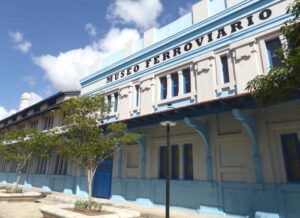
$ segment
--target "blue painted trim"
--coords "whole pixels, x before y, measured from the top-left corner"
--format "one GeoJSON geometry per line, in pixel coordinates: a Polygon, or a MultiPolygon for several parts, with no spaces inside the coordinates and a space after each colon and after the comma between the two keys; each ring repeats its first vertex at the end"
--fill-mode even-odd
{"type": "MultiPolygon", "coordinates": [[[[218,182],[214,181],[212,186],[211,182],[201,181],[171,180],[171,206],[193,209],[199,212],[210,213],[218,215],[227,215],[231,217],[255,217],[255,214],[266,215],[270,217],[277,215],[282,218],[299,217],[300,213],[300,209],[298,205],[298,200],[300,197],[300,186],[287,184],[257,184],[230,182],[218,182]],[[220,203],[218,202],[219,196],[222,196],[220,203]]],[[[164,205],[165,201],[165,180],[161,179],[147,179],[143,180],[135,179],[123,179],[113,178],[113,194],[128,202],[137,203],[138,199],[147,199],[143,202],[151,202],[155,205],[164,205]]]]}
{"type": "MultiPolygon", "coordinates": [[[[32,173],[28,174],[21,174],[20,186],[29,187],[41,188],[45,191],[57,191],[62,192],[68,194],[75,194],[79,196],[88,196],[87,191],[87,182],[83,184],[82,181],[87,181],[87,178],[83,176],[76,176],[45,174],[35,174],[32,173]],[[76,183],[76,186],[73,184],[76,183]]],[[[6,182],[9,184],[15,183],[16,177],[16,173],[4,173],[0,172],[0,182],[6,182]]]]}
{"type": "MultiPolygon", "coordinates": [[[[175,41],[175,40],[193,32],[199,28],[203,28],[208,26],[209,24],[213,26],[213,23],[221,20],[223,21],[227,20],[229,24],[230,23],[234,20],[226,19],[225,18],[226,16],[230,16],[231,14],[243,9],[250,9],[250,8],[255,11],[259,11],[259,10],[264,7],[259,7],[255,5],[254,7],[248,7],[254,4],[256,4],[260,2],[260,0],[246,0],[248,1],[243,1],[240,3],[218,14],[219,15],[212,16],[186,29],[163,40],[158,43],[156,43],[130,56],[115,64],[94,73],[80,80],[81,83],[87,82],[89,80],[100,74],[104,71],[111,70],[112,68],[130,61],[133,59],[143,55],[148,52],[161,47],[166,44],[175,41]]],[[[269,2],[265,0],[263,4],[263,6],[269,7],[270,6],[280,1],[281,0],[277,0],[273,2],[269,2]]],[[[239,13],[239,16],[243,16],[246,12],[242,13],[239,13]]],[[[237,17],[232,17],[235,19],[239,19],[238,14],[237,17]]],[[[249,13],[255,13],[251,11],[250,11],[249,13]]]]}
{"type": "Polygon", "coordinates": [[[212,175],[212,165],[211,148],[209,138],[209,134],[208,125],[200,122],[188,117],[186,117],[185,116],[184,121],[187,125],[191,127],[199,134],[203,141],[205,146],[206,164],[207,175],[207,179],[208,181],[212,181],[213,180],[212,175]]]}
{"type": "Polygon", "coordinates": [[[146,149],[145,151],[146,143],[146,139],[144,135],[143,137],[142,137],[138,139],[137,140],[138,143],[140,148],[140,178],[143,179],[145,178],[145,163],[146,149]]]}
{"type": "Polygon", "coordinates": [[[141,205],[151,206],[154,206],[153,202],[151,200],[143,198],[139,198],[134,202],[141,205]]]}
{"type": "Polygon", "coordinates": [[[239,109],[233,109],[232,112],[234,116],[237,120],[241,122],[241,123],[244,127],[245,128],[252,146],[252,150],[253,154],[252,160],[255,168],[256,179],[256,183],[263,183],[262,175],[261,162],[260,154],[255,132],[255,123],[254,119],[244,112],[239,109]]]}
{"type": "Polygon", "coordinates": [[[122,157],[123,149],[121,144],[119,144],[118,147],[118,177],[121,178],[122,178],[122,157]]]}
{"type": "Polygon", "coordinates": [[[226,9],[227,8],[226,4],[227,6],[227,0],[210,0],[209,3],[209,7],[208,5],[209,10],[209,14],[212,15],[214,15],[226,9]]]}
{"type": "MultiPolygon", "coordinates": [[[[223,212],[223,211],[216,207],[204,206],[201,205],[197,210],[198,213],[209,214],[223,216],[225,217],[226,215],[227,214],[223,212]]],[[[245,218],[244,215],[243,218],[245,218]]]]}
{"type": "MultiPolygon", "coordinates": [[[[243,2],[220,13],[216,16],[209,18],[202,22],[196,24],[189,28],[185,29],[185,30],[147,48],[131,56],[130,56],[107,68],[105,68],[87,77],[81,81],[81,86],[84,87],[99,80],[106,77],[106,76],[122,70],[129,66],[132,66],[136,64],[144,61],[150,57],[154,56],[163,52],[167,50],[183,44],[188,41],[190,41],[200,35],[204,35],[212,31],[229,24],[235,21],[243,18],[251,14],[259,11],[263,9],[271,6],[281,1],[278,0],[273,1],[267,0],[260,0],[262,1],[254,0],[243,1],[243,2]]],[[[250,35],[254,35],[256,34],[253,30],[260,26],[267,26],[274,23],[278,18],[274,19],[252,28],[248,28],[237,33],[233,36],[228,37],[220,40],[223,45],[231,43],[231,38],[236,36],[240,36],[239,40],[250,36],[242,37],[246,30],[254,33],[250,35]]],[[[287,19],[291,17],[290,15],[284,16],[287,19]]],[[[142,75],[141,71],[138,75],[142,75]]],[[[280,22],[281,25],[284,21],[280,22]]],[[[177,58],[183,57],[182,55],[177,58]]],[[[129,76],[126,77],[129,79],[129,76]]],[[[189,54],[193,52],[189,52],[189,54]]],[[[133,76],[134,74],[130,75],[133,76]]]]}
{"type": "MultiPolygon", "coordinates": [[[[166,61],[162,64],[143,70],[136,74],[129,75],[125,78],[120,80],[114,81],[110,83],[86,93],[80,96],[85,96],[101,92],[105,92],[107,90],[116,88],[124,84],[127,84],[129,81],[138,79],[162,70],[169,67],[176,65],[185,61],[191,60],[196,57],[213,50],[216,50],[227,45],[243,39],[248,38],[261,32],[267,29],[269,29],[282,24],[290,18],[290,15],[282,15],[268,22],[257,25],[251,28],[244,29],[235,34],[230,36],[223,40],[216,41],[204,46],[174,58],[166,61]]],[[[98,79],[95,79],[92,83],[96,82],[104,78],[104,74],[101,74],[102,78],[98,79]]],[[[82,85],[83,88],[88,85],[82,85]]],[[[117,69],[111,73],[118,71],[117,69]]]]}
{"type": "Polygon", "coordinates": [[[110,200],[122,202],[126,202],[126,200],[123,196],[119,195],[112,195],[110,199],[110,200]]]}
{"type": "Polygon", "coordinates": [[[236,88],[235,88],[231,90],[230,89],[229,87],[224,87],[226,88],[222,88],[220,93],[216,92],[216,98],[222,98],[230,96],[235,96],[237,93],[236,88]]]}

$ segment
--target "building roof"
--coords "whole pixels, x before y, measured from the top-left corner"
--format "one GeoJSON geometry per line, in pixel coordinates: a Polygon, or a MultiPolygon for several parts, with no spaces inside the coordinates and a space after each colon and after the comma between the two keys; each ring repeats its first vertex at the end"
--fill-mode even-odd
{"type": "Polygon", "coordinates": [[[75,90],[71,90],[69,91],[60,91],[55,94],[48,97],[24,109],[1,120],[0,119],[0,124],[7,122],[12,119],[16,118],[20,115],[26,114],[23,118],[19,120],[15,120],[15,122],[7,124],[7,125],[0,127],[0,129],[6,128],[10,126],[10,125],[14,125],[38,115],[46,112],[47,111],[52,110],[58,107],[59,104],[58,104],[55,102],[46,108],[42,110],[39,110],[41,109],[35,111],[35,109],[40,108],[43,104],[47,103],[51,103],[51,101],[55,100],[60,97],[67,96],[79,96],[80,92],[81,91],[75,90]],[[30,110],[34,110],[34,113],[29,115],[27,115],[27,114],[30,110]]]}

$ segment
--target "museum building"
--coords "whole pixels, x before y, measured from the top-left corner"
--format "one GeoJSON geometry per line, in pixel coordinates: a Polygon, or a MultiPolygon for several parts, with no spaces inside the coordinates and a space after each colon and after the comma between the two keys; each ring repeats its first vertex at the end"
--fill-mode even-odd
{"type": "MultiPolygon", "coordinates": [[[[275,51],[284,45],[285,40],[280,29],[292,16],[285,11],[292,1],[266,0],[228,0],[224,1],[210,0],[202,0],[192,6],[192,12],[159,29],[149,29],[140,40],[128,43],[125,48],[108,57],[104,58],[92,67],[90,75],[81,80],[81,97],[98,94],[104,94],[108,104],[112,106],[108,119],[98,121],[102,125],[116,121],[124,121],[132,131],[142,133],[143,137],[135,143],[121,146],[114,156],[112,163],[112,171],[111,190],[109,198],[149,205],[156,204],[165,204],[165,177],[166,127],[161,126],[160,122],[168,120],[176,122],[176,126],[171,127],[171,204],[175,206],[196,209],[200,212],[209,212],[246,215],[263,214],[267,217],[278,217],[293,218],[300,217],[300,143],[300,102],[298,93],[287,102],[265,107],[257,105],[251,94],[246,91],[247,83],[258,75],[268,74],[270,69],[281,64],[275,51]]],[[[94,190],[102,188],[94,183],[94,190]]]]}
{"type": "MultiPolygon", "coordinates": [[[[232,214],[260,217],[299,218],[300,214],[300,94],[296,93],[289,101],[266,107],[257,105],[251,94],[246,91],[247,83],[258,75],[268,74],[270,69],[281,64],[275,51],[285,45],[285,40],[280,29],[292,16],[285,11],[292,0],[202,0],[192,6],[192,11],[160,29],[153,28],[145,32],[140,40],[127,43],[123,49],[102,59],[89,68],[90,75],[81,80],[81,97],[99,94],[105,95],[107,104],[111,106],[111,110],[106,119],[99,119],[99,125],[104,126],[111,122],[121,121],[126,122],[130,131],[139,132],[144,136],[132,144],[121,145],[110,160],[106,160],[97,170],[93,183],[93,196],[146,205],[165,205],[166,127],[159,125],[163,121],[174,121],[177,125],[170,128],[171,156],[171,206],[193,209],[203,213],[232,214]]],[[[86,172],[53,156],[53,162],[29,164],[36,167],[26,169],[22,178],[23,184],[85,196],[87,195],[86,172]]],[[[0,131],[14,123],[21,123],[23,114],[38,113],[33,106],[0,122],[0,131]]],[[[14,182],[15,175],[10,171],[11,165],[3,165],[0,175],[0,181],[14,182]]],[[[27,125],[48,125],[44,117],[42,123],[36,124],[33,118],[27,125]]],[[[49,99],[40,104],[40,108],[49,106],[49,99]]]]}

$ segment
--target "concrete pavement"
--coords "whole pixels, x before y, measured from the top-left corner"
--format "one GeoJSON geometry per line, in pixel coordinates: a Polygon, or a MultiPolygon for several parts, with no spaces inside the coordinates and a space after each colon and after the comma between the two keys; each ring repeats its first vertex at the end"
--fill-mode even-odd
{"type": "MultiPolygon", "coordinates": [[[[42,199],[37,202],[0,202],[0,218],[42,218],[42,214],[40,212],[38,208],[42,205],[49,205],[75,202],[78,199],[83,199],[73,195],[68,195],[61,193],[55,192],[50,193],[47,197],[42,199]]],[[[163,218],[165,210],[163,206],[146,206],[125,202],[121,202],[103,199],[99,199],[95,198],[94,200],[99,201],[105,205],[109,205],[120,208],[124,208],[139,211],[143,218],[163,218]]],[[[200,214],[193,210],[173,208],[171,208],[170,216],[173,218],[226,218],[230,216],[221,215],[200,214]]]]}

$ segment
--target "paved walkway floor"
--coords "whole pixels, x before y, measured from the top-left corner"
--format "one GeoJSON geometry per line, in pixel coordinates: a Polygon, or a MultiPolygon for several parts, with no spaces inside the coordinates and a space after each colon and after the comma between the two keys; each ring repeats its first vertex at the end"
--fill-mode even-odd
{"type": "MultiPolygon", "coordinates": [[[[70,203],[75,202],[79,197],[72,195],[68,195],[61,193],[53,192],[46,197],[42,199],[37,202],[0,202],[0,218],[41,218],[43,217],[38,208],[42,205],[70,203]]],[[[135,205],[137,204],[124,202],[120,202],[103,199],[94,199],[101,202],[105,205],[112,205],[116,207],[122,208],[126,208],[134,210],[141,212],[142,218],[163,218],[165,213],[164,207],[135,205]]],[[[172,207],[170,215],[173,218],[227,218],[223,215],[217,216],[219,215],[199,214],[192,210],[173,209],[172,207]]]]}

